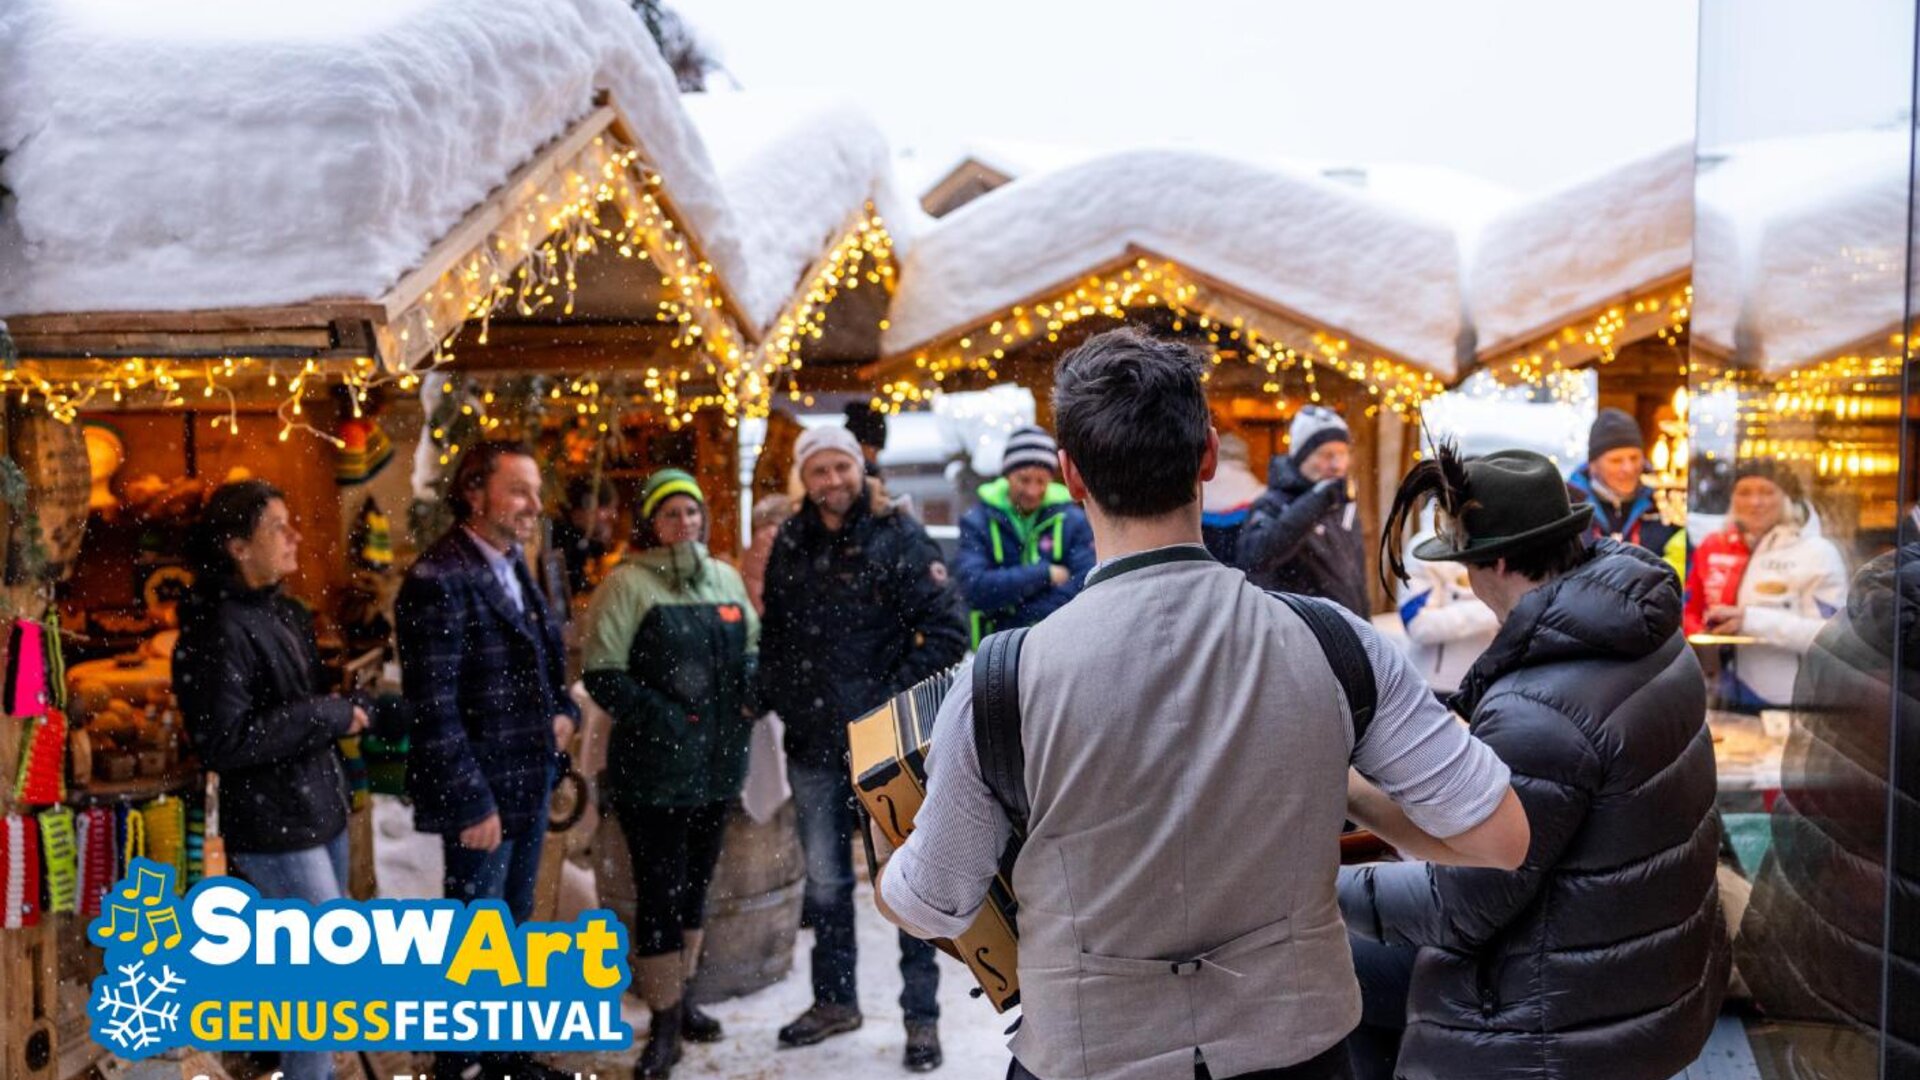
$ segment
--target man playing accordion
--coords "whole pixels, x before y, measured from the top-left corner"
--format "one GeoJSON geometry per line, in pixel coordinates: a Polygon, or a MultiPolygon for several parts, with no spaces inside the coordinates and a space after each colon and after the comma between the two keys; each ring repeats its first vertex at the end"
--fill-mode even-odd
{"type": "Polygon", "coordinates": [[[1217,445],[1201,383],[1206,364],[1190,347],[1123,328],[1093,338],[1061,359],[1052,394],[1063,479],[1091,520],[1099,562],[1079,596],[1027,632],[1009,695],[1016,739],[983,770],[970,670],[960,670],[934,724],[926,797],[911,834],[881,875],[881,909],[915,936],[953,939],[972,925],[1017,834],[1022,842],[1010,866],[1018,913],[1021,1020],[1009,1077],[1185,1080],[1189,1077],[1348,1077],[1344,1039],[1360,1020],[1360,997],[1334,888],[1343,820],[1350,816],[1415,858],[1508,869],[1520,865],[1530,833],[1504,764],[1438,704],[1407,660],[1364,621],[1316,601],[1267,594],[1211,558],[1201,542],[1201,484],[1214,473],[1217,445]],[[1356,666],[1373,680],[1360,694],[1344,691],[1356,666]]]}

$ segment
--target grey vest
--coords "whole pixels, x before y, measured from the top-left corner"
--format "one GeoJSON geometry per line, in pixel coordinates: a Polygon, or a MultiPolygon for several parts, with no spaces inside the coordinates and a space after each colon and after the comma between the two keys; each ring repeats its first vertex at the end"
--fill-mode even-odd
{"type": "Polygon", "coordinates": [[[1094,578],[1078,597],[1032,629],[1021,652],[1019,688],[1031,830],[1012,875],[1019,902],[1019,963],[1024,1019],[1011,1045],[1017,1058],[1042,1080],[1191,1080],[1197,1050],[1219,1078],[1301,1062],[1329,1048],[1359,1023],[1360,1001],[1335,888],[1352,731],[1338,683],[1306,623],[1239,573],[1209,560],[1166,562],[1094,578]]]}

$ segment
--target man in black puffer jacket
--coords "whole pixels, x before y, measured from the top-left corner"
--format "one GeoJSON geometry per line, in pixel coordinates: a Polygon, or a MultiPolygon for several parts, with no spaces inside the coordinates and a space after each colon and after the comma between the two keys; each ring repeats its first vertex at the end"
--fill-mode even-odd
{"type": "Polygon", "coordinates": [[[1912,544],[1867,563],[1854,578],[1845,610],[1825,626],[1802,662],[1793,697],[1792,727],[1783,762],[1782,792],[1772,806],[1772,843],[1760,867],[1736,943],[1739,966],[1757,1006],[1771,1018],[1831,1024],[1831,1033],[1795,1045],[1796,1057],[1814,1074],[1828,1076],[1874,1075],[1879,1068],[1884,1015],[1886,1076],[1920,1076],[1920,1017],[1915,1014],[1916,947],[1910,934],[1895,934],[1890,965],[1884,951],[1885,925],[1912,926],[1913,898],[1920,897],[1920,874],[1911,855],[1896,862],[1891,894],[1901,899],[1889,921],[1886,835],[1889,797],[1898,800],[1894,819],[1912,821],[1917,809],[1911,793],[1889,785],[1890,719],[1920,716],[1920,544],[1912,544]],[[1882,978],[1889,965],[1893,974],[1890,992],[1882,978]]]}
{"type": "Polygon", "coordinates": [[[1450,703],[1509,766],[1533,831],[1528,856],[1519,871],[1503,872],[1404,862],[1344,869],[1339,890],[1365,997],[1365,1023],[1355,1042],[1360,1074],[1420,1078],[1586,1078],[1667,1080],[1697,1058],[1717,1017],[1729,974],[1729,949],[1714,878],[1721,833],[1714,807],[1716,774],[1701,671],[1681,632],[1682,602],[1675,574],[1657,555],[1615,541],[1582,539],[1592,507],[1571,508],[1556,467],[1538,454],[1508,450],[1463,463],[1445,446],[1404,481],[1390,517],[1382,561],[1398,572],[1400,526],[1428,492],[1440,497],[1441,537],[1419,547],[1418,558],[1466,563],[1475,593],[1501,617],[1502,627],[1450,703]]]}
{"type": "Polygon", "coordinates": [[[1263,589],[1321,597],[1335,601],[1364,619],[1372,614],[1367,588],[1365,543],[1357,506],[1349,499],[1350,431],[1338,412],[1310,404],[1299,411],[1289,428],[1289,453],[1273,457],[1269,463],[1268,490],[1254,502],[1238,540],[1234,565],[1246,571],[1249,581],[1263,589]]]}

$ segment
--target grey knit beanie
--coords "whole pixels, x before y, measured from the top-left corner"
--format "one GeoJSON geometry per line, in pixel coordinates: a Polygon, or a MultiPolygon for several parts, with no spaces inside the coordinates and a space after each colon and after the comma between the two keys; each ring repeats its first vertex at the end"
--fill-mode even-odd
{"type": "Polygon", "coordinates": [[[1318,447],[1329,442],[1351,443],[1351,433],[1345,421],[1336,411],[1321,405],[1308,405],[1301,408],[1291,422],[1289,429],[1290,456],[1296,465],[1303,463],[1318,447]]]}
{"type": "Polygon", "coordinates": [[[1645,443],[1642,431],[1634,417],[1623,410],[1609,407],[1600,410],[1590,429],[1588,457],[1589,463],[1613,450],[1629,448],[1645,450],[1645,443]]]}

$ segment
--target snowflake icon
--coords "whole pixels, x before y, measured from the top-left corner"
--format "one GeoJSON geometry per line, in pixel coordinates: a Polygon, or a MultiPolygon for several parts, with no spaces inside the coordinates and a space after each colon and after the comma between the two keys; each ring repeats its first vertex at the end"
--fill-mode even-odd
{"type": "Polygon", "coordinates": [[[160,1043],[162,1034],[178,1031],[179,1003],[155,1005],[164,996],[178,995],[185,982],[170,966],[162,965],[160,978],[145,973],[145,960],[117,967],[123,977],[118,988],[111,985],[102,987],[95,1009],[105,1019],[111,1017],[99,1033],[123,1051],[136,1053],[160,1043]]]}

